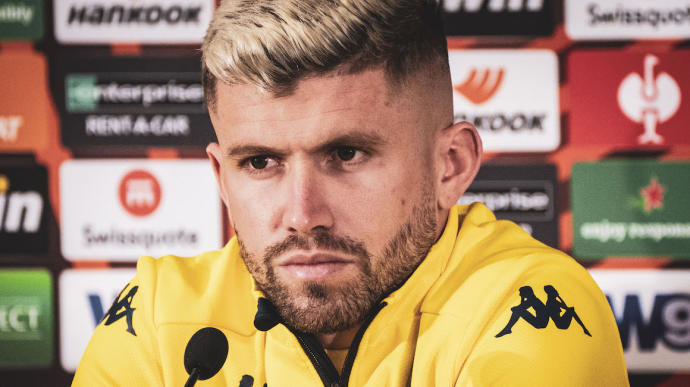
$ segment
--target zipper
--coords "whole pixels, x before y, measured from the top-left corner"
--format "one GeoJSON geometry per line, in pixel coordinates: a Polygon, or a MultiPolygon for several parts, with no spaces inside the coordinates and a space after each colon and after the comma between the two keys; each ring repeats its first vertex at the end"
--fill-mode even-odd
{"type": "Polygon", "coordinates": [[[368,314],[364,322],[356,334],[346,356],[345,362],[343,368],[341,378],[341,386],[346,386],[348,385],[351,372],[360,343],[366,330],[376,316],[383,307],[388,304],[385,302],[381,302],[368,314]]]}
{"type": "Polygon", "coordinates": [[[342,375],[338,373],[335,367],[318,340],[314,335],[301,332],[290,329],[295,336],[313,365],[325,387],[345,387],[349,384],[349,379],[356,355],[361,341],[366,330],[377,314],[388,303],[382,302],[370,311],[362,325],[358,330],[348,351],[342,371],[342,375]]]}
{"type": "Polygon", "coordinates": [[[318,340],[314,335],[291,330],[295,336],[313,365],[325,387],[340,387],[340,377],[338,372],[318,340]]]}

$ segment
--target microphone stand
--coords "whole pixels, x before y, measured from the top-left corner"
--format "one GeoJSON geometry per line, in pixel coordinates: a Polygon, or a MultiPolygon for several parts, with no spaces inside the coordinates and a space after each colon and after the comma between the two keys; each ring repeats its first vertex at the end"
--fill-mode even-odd
{"type": "Polygon", "coordinates": [[[193,387],[195,384],[198,378],[199,374],[199,370],[198,368],[194,368],[190,374],[188,379],[184,386],[185,387],[193,387]]]}

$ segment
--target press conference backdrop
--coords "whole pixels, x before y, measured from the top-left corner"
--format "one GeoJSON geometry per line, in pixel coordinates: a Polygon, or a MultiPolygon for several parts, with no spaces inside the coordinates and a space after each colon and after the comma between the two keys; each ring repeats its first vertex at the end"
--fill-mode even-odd
{"type": "MultiPolygon", "coordinates": [[[[120,289],[132,277],[138,255],[190,254],[221,247],[233,232],[226,225],[210,165],[205,161],[204,146],[214,138],[199,82],[199,45],[216,3],[212,0],[0,0],[0,385],[68,385],[91,333],[120,289]]],[[[488,153],[477,178],[460,202],[484,201],[500,218],[512,219],[538,239],[572,254],[589,269],[607,296],[617,320],[633,387],[690,385],[690,140],[690,0],[647,1],[643,0],[447,0],[442,3],[447,27],[456,119],[476,124],[488,153]]]]}

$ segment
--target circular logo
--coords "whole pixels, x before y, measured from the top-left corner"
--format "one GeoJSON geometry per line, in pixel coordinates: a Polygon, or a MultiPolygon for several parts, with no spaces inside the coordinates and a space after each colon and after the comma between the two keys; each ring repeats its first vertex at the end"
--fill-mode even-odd
{"type": "Polygon", "coordinates": [[[120,202],[124,209],[132,215],[140,217],[148,216],[156,210],[161,200],[161,188],[156,178],[150,173],[144,170],[135,170],[126,174],[122,179],[119,186],[119,196],[120,202]]]}

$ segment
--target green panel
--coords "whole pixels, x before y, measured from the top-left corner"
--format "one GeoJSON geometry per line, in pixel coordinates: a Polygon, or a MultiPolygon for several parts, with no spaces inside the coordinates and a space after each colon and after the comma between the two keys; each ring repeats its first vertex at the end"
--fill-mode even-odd
{"type": "Polygon", "coordinates": [[[45,270],[0,270],[0,368],[48,367],[52,364],[54,339],[53,334],[52,281],[50,273],[45,270]]]}
{"type": "Polygon", "coordinates": [[[0,40],[39,40],[43,37],[44,29],[44,4],[43,0],[2,0],[0,3],[0,40]]]}
{"type": "Polygon", "coordinates": [[[88,111],[94,111],[98,106],[98,98],[97,77],[93,74],[69,74],[66,78],[66,90],[67,104],[66,102],[67,111],[71,112],[88,111]]]}
{"type": "Polygon", "coordinates": [[[573,166],[571,181],[573,220],[573,240],[574,256],[584,258],[603,258],[609,256],[660,256],[682,258],[690,258],[690,162],[662,162],[647,160],[616,160],[593,163],[578,163],[573,166]]]}

